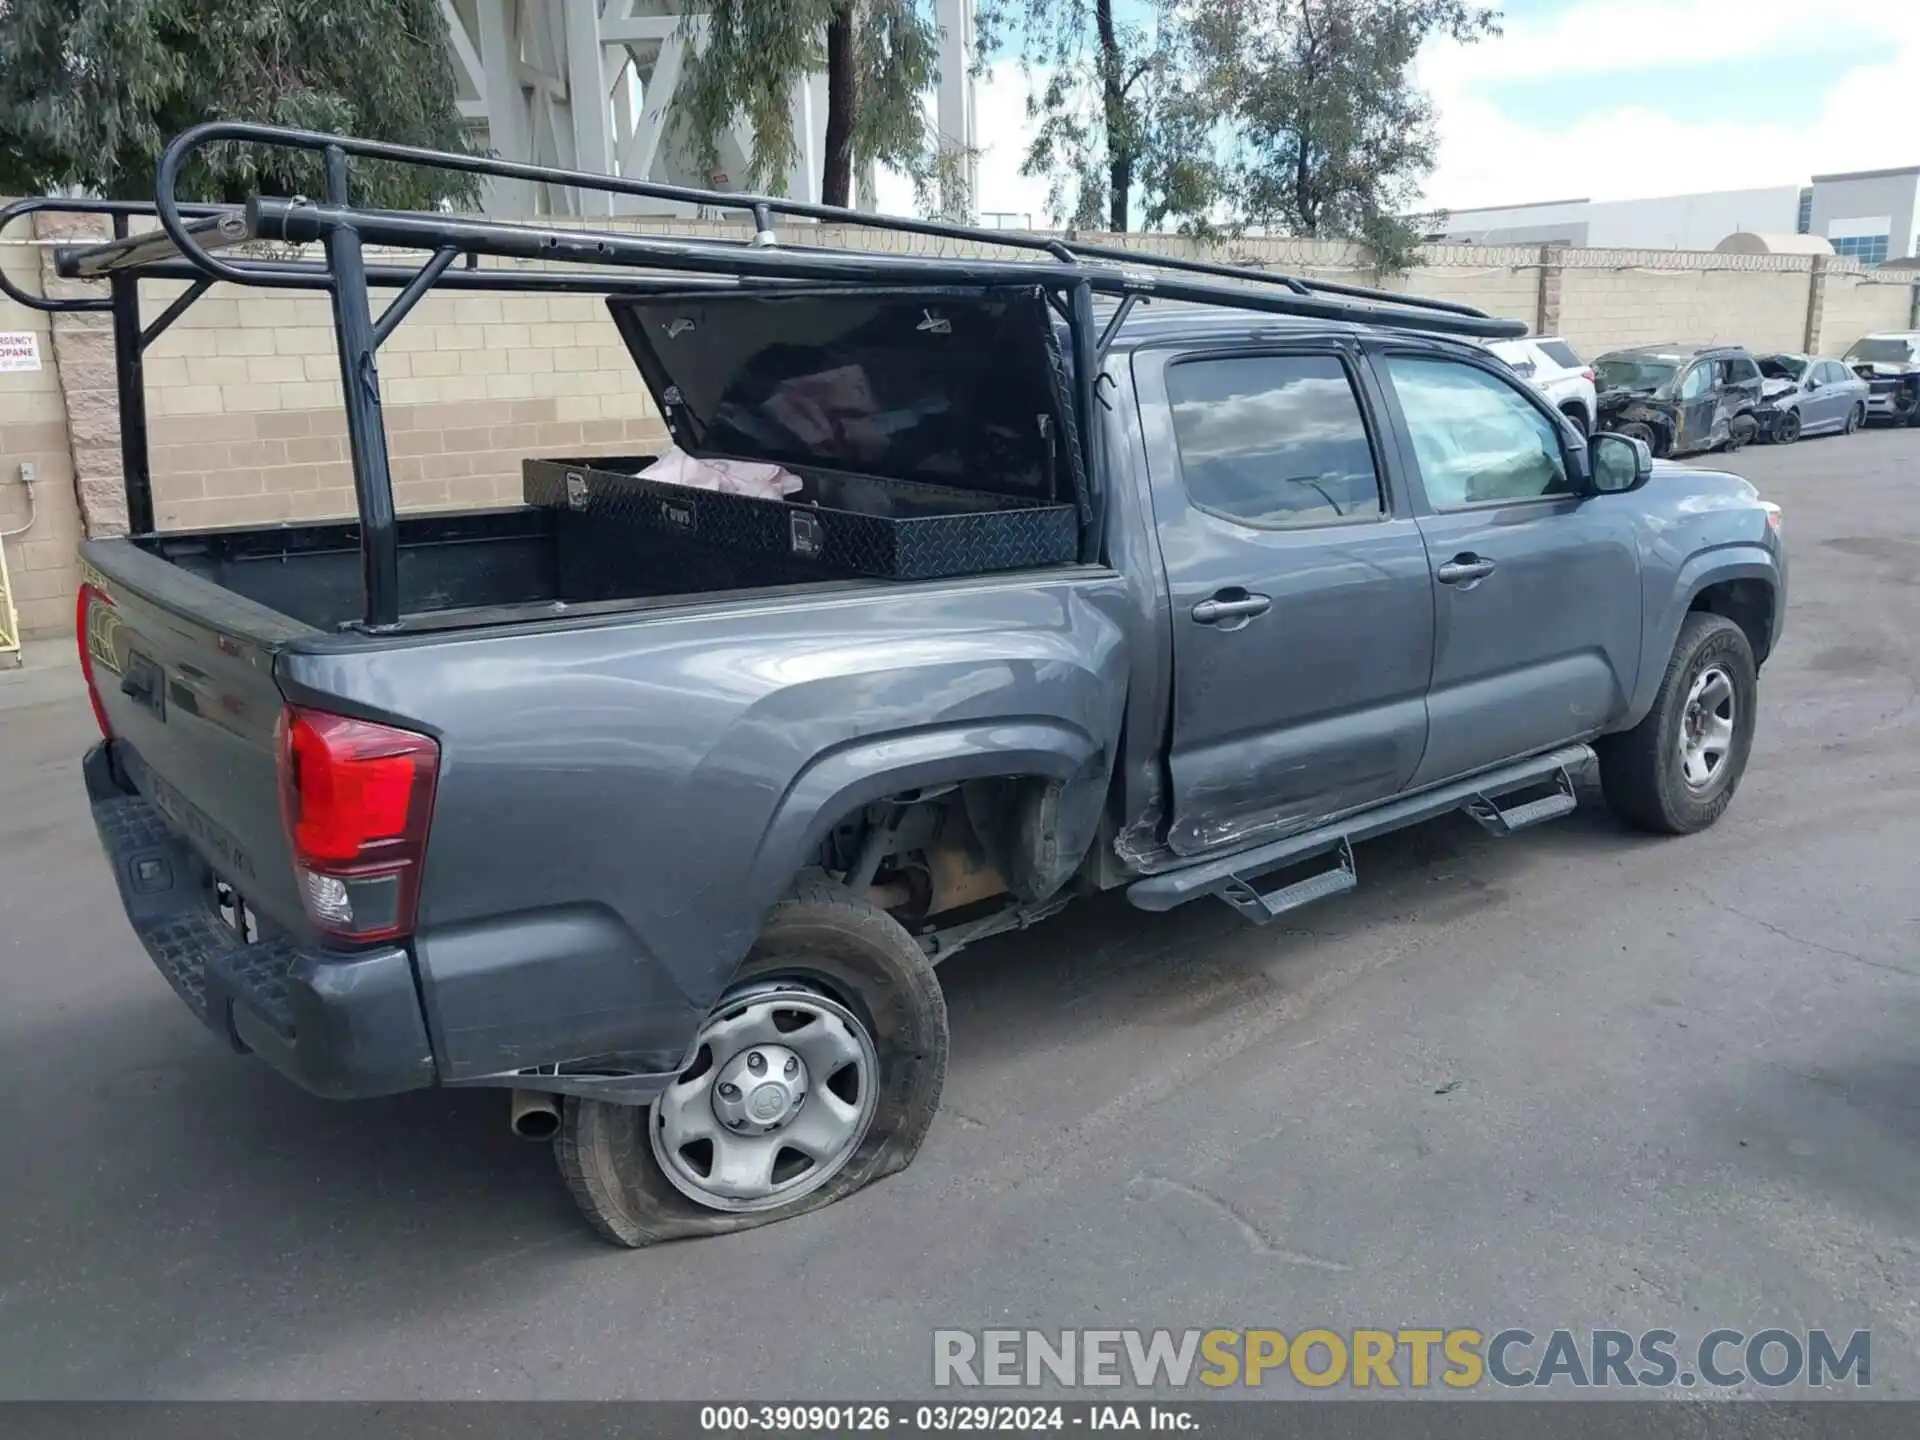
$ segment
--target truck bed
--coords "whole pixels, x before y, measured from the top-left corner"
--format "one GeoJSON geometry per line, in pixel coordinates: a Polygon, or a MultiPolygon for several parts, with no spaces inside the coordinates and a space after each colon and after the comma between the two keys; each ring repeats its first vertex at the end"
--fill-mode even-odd
{"type": "MultiPolygon", "coordinates": [[[[798,558],[744,553],[682,537],[637,531],[614,531],[586,516],[539,506],[404,516],[398,522],[400,600],[403,625],[520,618],[535,610],[597,602],[646,600],[824,582],[877,583],[798,558]]],[[[364,607],[359,528],[353,521],[167,533],[137,538],[129,543],[203,580],[313,629],[335,631],[358,621],[364,607]]]]}

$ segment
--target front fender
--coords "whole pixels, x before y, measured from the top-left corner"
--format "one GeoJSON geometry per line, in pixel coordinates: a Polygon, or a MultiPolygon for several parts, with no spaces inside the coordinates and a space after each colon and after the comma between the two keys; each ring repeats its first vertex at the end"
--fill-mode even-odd
{"type": "Polygon", "coordinates": [[[1773,628],[1778,635],[1784,575],[1777,556],[1762,543],[1732,542],[1691,556],[1683,563],[1657,611],[1650,600],[1638,680],[1627,724],[1637,724],[1652,708],[1685,619],[1698,597],[1712,585],[1739,580],[1763,581],[1775,595],[1773,628]]]}

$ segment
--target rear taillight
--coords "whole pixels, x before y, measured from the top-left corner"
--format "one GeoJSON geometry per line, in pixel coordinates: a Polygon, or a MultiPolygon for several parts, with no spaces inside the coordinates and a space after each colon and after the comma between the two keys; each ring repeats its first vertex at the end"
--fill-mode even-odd
{"type": "Polygon", "coordinates": [[[1586,382],[1592,383],[1596,381],[1596,373],[1591,367],[1581,369],[1579,373],[1586,382]]]}
{"type": "Polygon", "coordinates": [[[94,619],[93,609],[96,604],[109,610],[115,605],[113,599],[98,587],[84,582],[78,588],[76,600],[75,631],[80,667],[95,719],[103,738],[112,739],[112,734],[107,716],[99,694],[94,670],[93,641],[93,627],[105,623],[94,619]]]}
{"type": "Polygon", "coordinates": [[[373,722],[290,706],[282,714],[276,741],[282,810],[303,904],[314,925],[329,936],[350,942],[390,939],[412,932],[437,775],[439,746],[431,737],[373,722]]]}

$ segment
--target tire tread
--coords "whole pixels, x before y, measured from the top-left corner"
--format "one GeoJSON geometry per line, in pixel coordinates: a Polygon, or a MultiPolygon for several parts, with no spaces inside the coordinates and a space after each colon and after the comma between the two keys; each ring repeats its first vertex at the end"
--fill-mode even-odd
{"type": "Polygon", "coordinates": [[[1729,805],[1742,777],[1753,730],[1756,669],[1745,633],[1731,620],[1712,612],[1694,611],[1686,615],[1651,710],[1633,729],[1603,738],[1597,745],[1603,794],[1610,809],[1623,821],[1642,830],[1673,835],[1692,833],[1712,825],[1729,805]],[[1668,730],[1686,699],[1686,678],[1707,654],[1725,649],[1740,672],[1735,683],[1745,682],[1740,698],[1745,714],[1736,727],[1735,749],[1726,763],[1737,766],[1727,785],[1705,803],[1691,799],[1669,763],[1671,746],[1668,730]]]}

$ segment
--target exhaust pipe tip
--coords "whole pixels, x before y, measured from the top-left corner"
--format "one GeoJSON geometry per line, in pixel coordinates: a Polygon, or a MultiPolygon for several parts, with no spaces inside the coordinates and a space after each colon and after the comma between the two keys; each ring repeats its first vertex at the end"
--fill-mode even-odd
{"type": "Polygon", "coordinates": [[[531,1141],[550,1141],[560,1129],[561,1116],[557,1097],[544,1092],[523,1090],[513,1090],[510,1097],[510,1128],[517,1137],[531,1141]]]}

